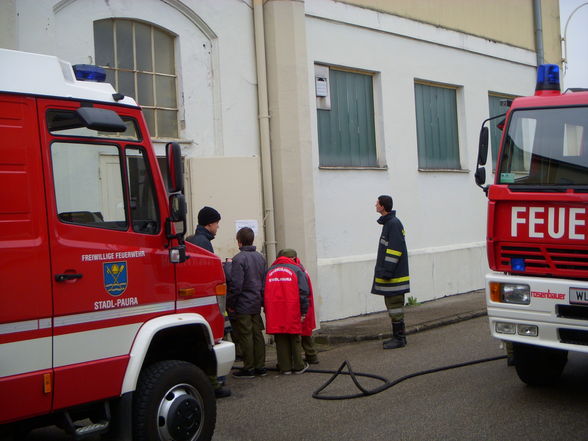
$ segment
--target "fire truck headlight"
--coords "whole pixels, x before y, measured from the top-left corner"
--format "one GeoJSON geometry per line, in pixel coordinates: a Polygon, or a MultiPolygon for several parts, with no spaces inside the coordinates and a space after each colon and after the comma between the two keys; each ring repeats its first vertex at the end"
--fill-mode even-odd
{"type": "Polygon", "coordinates": [[[518,324],[517,327],[517,334],[525,336],[533,337],[537,337],[538,335],[538,327],[535,325],[518,324]]]}
{"type": "Polygon", "coordinates": [[[529,304],[531,298],[529,285],[515,284],[502,284],[502,296],[503,302],[507,303],[524,304],[529,304]]]}

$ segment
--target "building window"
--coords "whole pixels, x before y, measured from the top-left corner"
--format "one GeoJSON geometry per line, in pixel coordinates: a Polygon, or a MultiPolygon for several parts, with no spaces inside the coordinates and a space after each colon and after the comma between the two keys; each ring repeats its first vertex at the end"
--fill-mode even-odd
{"type": "MultiPolygon", "coordinates": [[[[503,118],[496,118],[496,119],[489,121],[490,133],[490,142],[492,158],[492,167],[493,171],[496,170],[498,152],[502,135],[502,131],[496,126],[505,120],[503,118]]],[[[508,108],[503,104],[504,100],[511,100],[515,98],[515,96],[502,94],[489,93],[489,117],[497,116],[501,114],[505,114],[508,108]]]]}
{"type": "Polygon", "coordinates": [[[415,82],[415,91],[418,155],[419,169],[432,169],[457,170],[461,168],[460,162],[456,94],[456,88],[419,82],[415,82]]]}
{"type": "Polygon", "coordinates": [[[108,81],[121,93],[135,98],[138,104],[142,106],[151,136],[155,138],[178,138],[177,77],[175,71],[174,36],[158,27],[140,22],[122,19],[107,19],[94,22],[94,40],[96,64],[106,69],[108,81]]]}
{"type": "Polygon", "coordinates": [[[373,75],[330,68],[322,67],[326,74],[315,78],[316,85],[317,101],[329,101],[327,106],[319,106],[317,113],[319,148],[319,158],[320,166],[327,167],[378,167],[374,121],[373,75]]]}

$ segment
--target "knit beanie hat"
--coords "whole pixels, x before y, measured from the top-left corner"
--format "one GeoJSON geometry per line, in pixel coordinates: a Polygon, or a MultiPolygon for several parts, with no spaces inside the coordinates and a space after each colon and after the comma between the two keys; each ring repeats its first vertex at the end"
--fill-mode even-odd
{"type": "Polygon", "coordinates": [[[279,257],[286,257],[291,258],[293,259],[297,257],[297,252],[293,249],[283,249],[279,251],[278,256],[279,257]]]}
{"type": "Polygon", "coordinates": [[[213,223],[220,221],[221,217],[219,212],[211,207],[205,206],[198,212],[198,224],[202,226],[206,226],[213,223]]]}

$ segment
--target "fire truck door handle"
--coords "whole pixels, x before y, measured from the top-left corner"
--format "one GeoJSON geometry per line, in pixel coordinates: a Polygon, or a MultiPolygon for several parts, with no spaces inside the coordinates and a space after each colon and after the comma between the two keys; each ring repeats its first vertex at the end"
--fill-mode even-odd
{"type": "Polygon", "coordinates": [[[56,274],[54,279],[58,282],[64,282],[69,280],[73,280],[80,279],[84,276],[81,274],[70,273],[67,273],[63,274],[56,274]]]}

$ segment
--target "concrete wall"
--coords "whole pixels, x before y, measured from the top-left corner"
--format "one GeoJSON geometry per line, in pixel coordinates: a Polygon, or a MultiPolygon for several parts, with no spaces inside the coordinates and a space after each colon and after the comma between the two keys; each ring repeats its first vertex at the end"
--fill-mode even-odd
{"type": "Polygon", "coordinates": [[[263,227],[263,211],[261,193],[261,178],[259,157],[194,157],[188,159],[191,215],[196,220],[199,209],[204,205],[213,206],[222,214],[217,235],[212,243],[216,254],[222,258],[232,257],[239,251],[235,237],[237,230],[237,221],[254,221],[258,228],[254,243],[257,247],[258,251],[262,251],[265,238],[263,227]]]}

